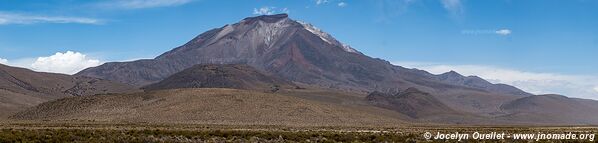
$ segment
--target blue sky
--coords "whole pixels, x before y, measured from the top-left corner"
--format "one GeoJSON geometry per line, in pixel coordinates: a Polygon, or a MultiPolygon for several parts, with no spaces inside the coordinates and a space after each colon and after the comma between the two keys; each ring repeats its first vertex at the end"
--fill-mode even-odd
{"type": "Polygon", "coordinates": [[[341,41],[370,56],[385,59],[399,65],[427,70],[435,74],[453,70],[466,75],[477,75],[493,82],[511,84],[534,93],[557,93],[577,97],[598,99],[598,25],[598,1],[583,0],[374,0],[226,0],[48,0],[41,2],[34,0],[11,1],[0,1],[0,63],[49,72],[74,73],[83,68],[111,61],[124,61],[143,58],[151,58],[182,44],[205,31],[238,21],[246,17],[271,13],[289,13],[291,18],[311,23],[341,41]]]}

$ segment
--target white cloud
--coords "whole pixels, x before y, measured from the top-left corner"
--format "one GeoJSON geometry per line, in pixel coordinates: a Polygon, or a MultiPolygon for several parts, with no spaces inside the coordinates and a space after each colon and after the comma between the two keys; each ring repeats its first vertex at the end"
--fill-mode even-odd
{"type": "Polygon", "coordinates": [[[258,15],[272,15],[274,12],[273,7],[264,7],[257,9],[258,8],[254,8],[254,10],[253,14],[258,15]]]}
{"type": "Polygon", "coordinates": [[[254,8],[253,13],[255,15],[271,15],[277,13],[290,13],[290,10],[287,8],[283,8],[269,7],[265,6],[258,9],[259,8],[254,8]]]}
{"type": "Polygon", "coordinates": [[[394,62],[394,64],[411,68],[416,68],[428,71],[434,74],[439,74],[453,70],[465,75],[475,75],[485,79],[493,83],[502,83],[515,86],[525,91],[536,94],[560,94],[573,97],[592,99],[598,99],[598,94],[595,88],[598,83],[598,76],[580,75],[549,73],[529,72],[501,67],[477,65],[450,65],[430,63],[412,62],[394,62]]]}
{"type": "Polygon", "coordinates": [[[316,0],[316,5],[325,4],[329,2],[328,0],[316,0]]]}
{"type": "Polygon", "coordinates": [[[0,12],[0,25],[13,24],[24,24],[45,23],[68,23],[89,24],[101,24],[102,21],[97,19],[78,17],[51,16],[32,15],[24,14],[12,13],[0,12]]]}
{"type": "Polygon", "coordinates": [[[104,3],[99,3],[98,6],[108,8],[115,8],[134,9],[151,8],[160,7],[177,6],[186,4],[191,2],[194,0],[112,0],[114,1],[102,2],[104,3]]]}
{"type": "Polygon", "coordinates": [[[40,57],[35,60],[31,65],[31,69],[38,71],[47,72],[61,73],[68,74],[73,74],[77,72],[86,68],[100,65],[102,63],[98,60],[89,58],[85,55],[78,52],[68,51],[64,53],[57,52],[56,54],[46,57],[40,57]]]}
{"type": "Polygon", "coordinates": [[[8,64],[8,60],[6,59],[0,58],[0,64],[8,64]]]}
{"type": "Polygon", "coordinates": [[[513,32],[512,31],[508,29],[501,29],[499,30],[498,30],[494,33],[501,35],[505,35],[503,36],[509,35],[513,32]]]}
{"type": "Polygon", "coordinates": [[[463,10],[461,0],[441,0],[442,3],[445,9],[446,9],[450,12],[454,14],[459,14],[463,12],[463,10]]]}
{"type": "Polygon", "coordinates": [[[594,89],[597,93],[598,92],[598,85],[594,87],[594,89]]]}
{"type": "Polygon", "coordinates": [[[339,3],[338,4],[339,7],[344,7],[348,5],[348,4],[344,2],[341,2],[339,3]]]}

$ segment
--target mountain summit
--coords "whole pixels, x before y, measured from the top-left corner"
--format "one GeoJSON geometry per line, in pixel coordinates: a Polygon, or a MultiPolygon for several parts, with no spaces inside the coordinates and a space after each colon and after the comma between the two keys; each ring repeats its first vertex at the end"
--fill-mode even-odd
{"type": "Polygon", "coordinates": [[[371,86],[363,89],[373,89],[376,81],[384,79],[377,71],[393,71],[393,66],[384,61],[367,57],[349,46],[338,41],[328,34],[309,24],[292,20],[285,13],[276,15],[266,15],[246,18],[235,24],[229,24],[219,28],[213,29],[201,34],[185,44],[161,55],[154,59],[120,63],[107,63],[101,66],[87,69],[76,74],[113,80],[137,86],[142,86],[157,82],[175,73],[197,64],[246,64],[261,70],[276,74],[294,81],[321,85],[326,87],[353,88],[365,86],[371,86]]]}
{"type": "MultiPolygon", "coordinates": [[[[314,85],[321,87],[364,93],[375,91],[394,93],[411,87],[415,87],[425,92],[437,95],[441,98],[449,98],[467,95],[483,95],[526,96],[530,94],[511,86],[492,84],[482,79],[467,77],[456,74],[433,75],[425,71],[400,67],[383,60],[367,56],[334,38],[330,35],[310,24],[290,19],[286,13],[276,15],[265,15],[246,18],[237,23],[229,24],[205,32],[183,45],[152,59],[129,62],[119,62],[107,63],[100,66],[86,69],[76,74],[122,82],[140,87],[158,82],[178,72],[199,64],[243,64],[248,65],[258,70],[272,74],[290,81],[314,85]]],[[[478,105],[477,100],[484,100],[488,98],[484,97],[464,104],[478,105]]],[[[460,107],[463,103],[454,104],[460,107]]]]}

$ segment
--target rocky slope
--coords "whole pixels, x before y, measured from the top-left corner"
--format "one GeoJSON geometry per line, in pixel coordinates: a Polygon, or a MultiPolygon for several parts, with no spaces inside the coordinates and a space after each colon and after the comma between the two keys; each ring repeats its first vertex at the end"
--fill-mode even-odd
{"type": "Polygon", "coordinates": [[[237,64],[232,65],[226,64],[218,65],[210,64],[208,65],[197,65],[177,73],[157,83],[143,87],[143,89],[150,90],[172,89],[185,88],[227,88],[240,89],[264,91],[275,92],[281,89],[297,88],[298,87],[289,81],[261,72],[249,66],[237,64]]]}

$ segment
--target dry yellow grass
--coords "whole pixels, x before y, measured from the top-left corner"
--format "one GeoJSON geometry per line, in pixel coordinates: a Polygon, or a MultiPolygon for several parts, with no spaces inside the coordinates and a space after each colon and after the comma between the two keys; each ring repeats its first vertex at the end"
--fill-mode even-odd
{"type": "Polygon", "coordinates": [[[387,116],[382,113],[393,113],[381,109],[372,107],[361,109],[356,106],[346,106],[341,103],[323,102],[299,98],[288,95],[257,92],[244,90],[226,89],[176,89],[174,90],[164,90],[152,92],[117,95],[108,95],[77,97],[61,99],[56,101],[45,103],[15,115],[12,119],[39,120],[85,120],[115,122],[179,123],[208,124],[245,125],[279,125],[302,126],[401,126],[403,121],[395,117],[387,116]]]}

